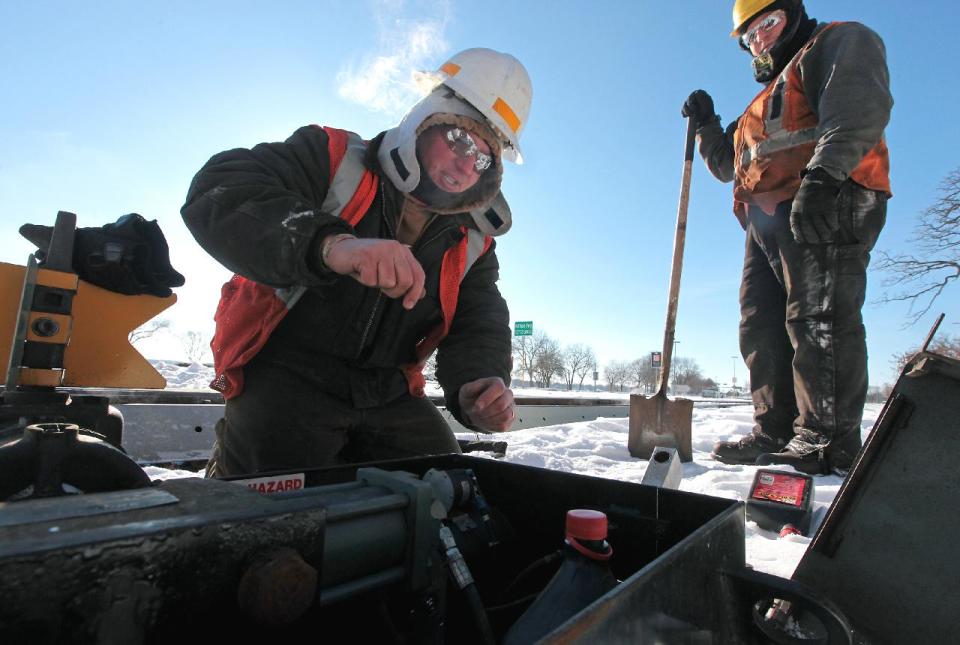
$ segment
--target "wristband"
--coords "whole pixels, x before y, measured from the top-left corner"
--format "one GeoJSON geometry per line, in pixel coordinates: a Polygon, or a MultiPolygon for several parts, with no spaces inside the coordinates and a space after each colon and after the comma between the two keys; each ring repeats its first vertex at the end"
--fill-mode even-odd
{"type": "Polygon", "coordinates": [[[326,268],[329,254],[333,246],[344,239],[356,239],[356,236],[348,233],[343,233],[328,237],[323,243],[321,249],[321,262],[326,268]]]}

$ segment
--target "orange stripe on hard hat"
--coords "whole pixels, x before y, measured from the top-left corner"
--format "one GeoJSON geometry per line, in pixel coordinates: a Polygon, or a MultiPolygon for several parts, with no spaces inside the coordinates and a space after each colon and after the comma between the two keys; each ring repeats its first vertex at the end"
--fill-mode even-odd
{"type": "Polygon", "coordinates": [[[441,66],[440,70],[445,73],[449,76],[454,76],[460,71],[461,67],[453,62],[448,62],[441,66]]]}
{"type": "Polygon", "coordinates": [[[494,111],[495,111],[502,117],[513,132],[516,133],[520,127],[521,123],[520,120],[512,109],[503,99],[498,97],[492,106],[494,111]]]}

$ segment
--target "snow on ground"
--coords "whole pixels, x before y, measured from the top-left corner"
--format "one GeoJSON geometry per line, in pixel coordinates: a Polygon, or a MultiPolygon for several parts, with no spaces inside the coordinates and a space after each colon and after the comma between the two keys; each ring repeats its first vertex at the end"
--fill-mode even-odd
{"type": "MultiPolygon", "coordinates": [[[[598,420],[526,429],[496,435],[496,440],[507,440],[508,448],[503,461],[556,470],[625,481],[641,482],[648,462],[630,456],[627,448],[628,418],[598,420]]],[[[695,407],[693,414],[693,461],[684,465],[680,490],[738,500],[746,500],[758,467],[725,465],[712,459],[709,452],[716,441],[735,439],[748,433],[752,426],[752,408],[746,401],[729,407],[695,407]]],[[[789,579],[811,539],[795,535],[780,539],[776,533],[760,529],[754,522],[746,521],[746,555],[748,563],[759,570],[789,579]]],[[[207,389],[213,370],[207,366],[166,361],[152,361],[168,380],[168,388],[207,389]]],[[[838,491],[842,480],[836,476],[815,477],[814,520],[810,532],[812,536],[838,491]]],[[[602,398],[627,402],[628,393],[585,392],[524,388],[516,390],[517,396],[602,398]]],[[[867,404],[862,429],[864,439],[873,426],[882,406],[878,404],[867,404]]],[[[153,479],[163,479],[197,475],[187,471],[173,471],[148,466],[147,473],[153,479]]],[[[491,438],[487,434],[459,433],[458,439],[491,438]]],[[[434,385],[427,394],[439,394],[440,390],[434,385]]],[[[494,457],[485,453],[472,453],[478,456],[494,457]]]]}
{"type": "Polygon", "coordinates": [[[213,378],[214,374],[212,366],[192,362],[188,363],[180,361],[151,359],[149,362],[163,375],[167,382],[167,389],[189,389],[210,390],[209,385],[213,378]]]}

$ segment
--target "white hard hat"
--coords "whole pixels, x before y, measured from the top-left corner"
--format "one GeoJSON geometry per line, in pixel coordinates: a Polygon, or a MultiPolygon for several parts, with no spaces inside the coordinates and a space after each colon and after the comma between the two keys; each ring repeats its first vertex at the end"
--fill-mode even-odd
{"type": "Polygon", "coordinates": [[[503,157],[518,164],[523,163],[519,144],[519,136],[528,119],[532,98],[532,87],[529,75],[523,65],[511,55],[484,48],[471,48],[456,54],[440,67],[441,82],[477,109],[500,133],[504,139],[503,157]]]}

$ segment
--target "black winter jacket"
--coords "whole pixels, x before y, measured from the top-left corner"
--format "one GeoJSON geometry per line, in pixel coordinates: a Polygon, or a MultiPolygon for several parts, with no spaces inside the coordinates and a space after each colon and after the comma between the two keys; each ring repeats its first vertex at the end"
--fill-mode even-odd
{"type": "MultiPolygon", "coordinates": [[[[807,168],[822,167],[837,179],[846,179],[863,158],[880,140],[889,121],[893,102],[889,87],[889,75],[884,44],[877,34],[860,23],[848,22],[837,25],[825,32],[802,58],[798,66],[807,100],[818,118],[818,142],[807,168]]],[[[734,135],[739,119],[732,122],[724,129],[717,118],[698,128],[699,150],[711,173],[721,182],[734,181],[734,135]]],[[[815,37],[829,25],[819,24],[811,37],[815,37]]]]}
{"type": "MultiPolygon", "coordinates": [[[[325,390],[361,408],[379,406],[404,394],[408,388],[399,366],[414,361],[414,345],[441,320],[439,293],[440,269],[444,253],[462,239],[461,225],[476,227],[468,213],[434,217],[412,249],[426,276],[426,295],[412,310],[404,310],[399,299],[392,299],[350,278],[327,271],[319,261],[319,242],[331,233],[348,232],[363,238],[396,239],[396,225],[405,197],[378,171],[376,152],[382,136],[371,141],[365,163],[381,176],[377,196],[355,230],[339,218],[317,211],[327,192],[330,167],[326,132],[314,126],[299,129],[286,141],[227,151],[213,156],[194,178],[181,212],[187,226],[201,246],[228,269],[251,280],[274,286],[305,285],[308,291],[282,321],[260,353],[321,375],[325,390]]],[[[461,284],[456,313],[449,333],[437,351],[437,376],[443,388],[448,409],[461,421],[457,392],[463,384],[481,377],[498,376],[509,384],[511,345],[508,309],[496,286],[499,267],[493,245],[470,269],[461,284]]]]}

